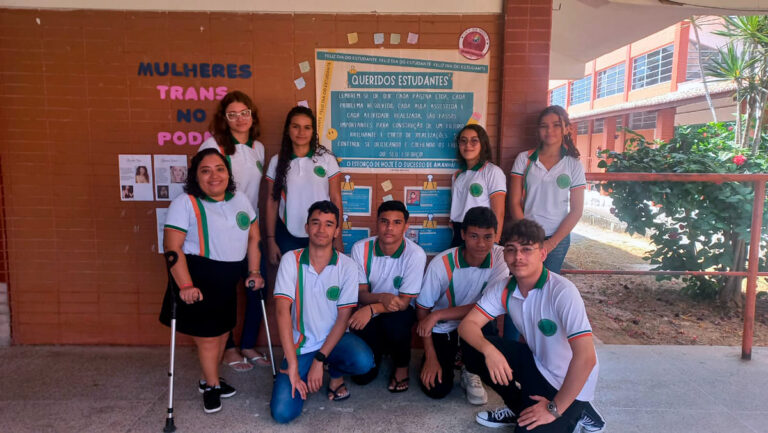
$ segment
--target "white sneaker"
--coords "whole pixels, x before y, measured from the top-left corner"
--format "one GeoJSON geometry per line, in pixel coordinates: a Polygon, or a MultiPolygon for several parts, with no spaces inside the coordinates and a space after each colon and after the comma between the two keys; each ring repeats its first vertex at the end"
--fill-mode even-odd
{"type": "Polygon", "coordinates": [[[463,367],[461,375],[461,385],[466,391],[466,396],[469,403],[475,405],[482,405],[487,403],[487,394],[481,379],[478,375],[470,373],[463,367]]]}

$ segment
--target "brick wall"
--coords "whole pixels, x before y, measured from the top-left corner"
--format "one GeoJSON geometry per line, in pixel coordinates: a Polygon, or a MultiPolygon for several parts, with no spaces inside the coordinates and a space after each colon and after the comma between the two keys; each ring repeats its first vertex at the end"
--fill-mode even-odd
{"type": "MultiPolygon", "coordinates": [[[[530,146],[535,132],[531,119],[545,105],[548,69],[550,6],[532,1],[507,1],[506,16],[496,15],[257,14],[0,9],[0,124],[5,136],[0,146],[7,247],[7,259],[13,343],[22,344],[167,344],[167,330],[156,321],[166,279],[163,262],[156,251],[155,208],[168,206],[166,202],[120,202],[119,197],[117,154],[194,154],[197,146],[157,145],[157,131],[204,131],[206,124],[177,123],[176,109],[203,108],[209,113],[215,103],[160,100],[155,85],[220,86],[242,90],[251,95],[259,108],[267,157],[277,152],[284,115],[297,101],[305,99],[315,107],[314,74],[303,74],[308,87],[297,91],[292,80],[299,76],[298,62],[312,60],[315,48],[348,47],[346,32],[357,31],[361,40],[353,48],[373,48],[373,32],[420,33],[419,44],[409,47],[456,49],[460,33],[468,27],[481,26],[491,37],[489,97],[487,128],[502,167],[508,171],[517,152],[530,146]],[[151,62],[250,64],[253,75],[249,80],[137,76],[138,63],[151,62]]],[[[413,175],[355,175],[356,181],[376,186],[387,178],[395,184],[395,199],[402,199],[402,185],[416,181],[413,175]]],[[[373,219],[352,219],[354,225],[373,224],[373,219]]],[[[435,180],[449,186],[447,175],[435,180]]]]}

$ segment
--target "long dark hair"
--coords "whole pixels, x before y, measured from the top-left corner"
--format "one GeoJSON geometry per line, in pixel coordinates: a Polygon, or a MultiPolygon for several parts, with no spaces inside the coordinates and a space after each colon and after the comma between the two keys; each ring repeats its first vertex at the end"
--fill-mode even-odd
{"type": "Polygon", "coordinates": [[[283,132],[281,146],[278,155],[278,159],[273,187],[271,195],[274,200],[279,202],[281,194],[286,185],[286,181],[287,173],[290,168],[291,157],[293,153],[293,144],[289,132],[290,125],[293,118],[298,115],[308,116],[311,120],[313,132],[310,142],[310,153],[314,151],[314,155],[318,156],[330,151],[319,143],[316,117],[310,108],[300,106],[296,106],[290,110],[286,117],[283,132]]]}
{"type": "Polygon", "coordinates": [[[251,110],[252,124],[249,130],[249,140],[255,140],[259,138],[260,134],[260,124],[256,107],[249,96],[241,91],[236,90],[228,93],[221,99],[211,119],[209,126],[209,130],[219,146],[223,149],[225,155],[231,155],[235,153],[235,145],[232,141],[230,128],[226,116],[226,109],[232,102],[239,102],[243,104],[251,110]]]}
{"type": "MultiPolygon", "coordinates": [[[[557,115],[560,119],[563,130],[563,141],[562,145],[565,155],[576,158],[580,158],[580,153],[576,147],[571,134],[568,130],[571,124],[568,114],[564,108],[556,105],[552,105],[545,108],[539,115],[537,121],[537,127],[540,125],[542,120],[546,115],[553,114],[557,115]]],[[[539,146],[541,146],[541,140],[539,136],[539,146]]]]}
{"type": "Polygon", "coordinates": [[[226,192],[233,193],[235,192],[235,183],[232,174],[231,166],[225,157],[216,149],[209,148],[199,152],[193,157],[187,174],[186,183],[184,187],[185,192],[198,198],[201,198],[207,195],[202,190],[199,185],[197,177],[197,170],[203,159],[209,155],[217,155],[224,163],[227,169],[229,177],[226,192]]]}
{"type": "Polygon", "coordinates": [[[467,162],[461,154],[460,147],[459,149],[461,135],[464,131],[469,130],[475,131],[481,144],[481,150],[479,156],[479,163],[483,164],[487,161],[492,161],[492,154],[489,137],[487,133],[483,127],[477,124],[468,124],[460,130],[456,137],[456,142],[458,158],[462,166],[468,169],[472,167],[467,167],[467,162]]]}

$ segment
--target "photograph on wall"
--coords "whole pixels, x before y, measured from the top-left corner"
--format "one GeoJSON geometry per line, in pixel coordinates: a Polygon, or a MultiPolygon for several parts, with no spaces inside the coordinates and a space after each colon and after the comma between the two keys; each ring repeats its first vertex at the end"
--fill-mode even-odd
{"type": "Polygon", "coordinates": [[[155,194],[158,201],[171,201],[183,192],[184,185],[186,181],[187,169],[187,155],[154,155],[155,194]]]}
{"type": "Polygon", "coordinates": [[[451,187],[439,187],[436,189],[426,190],[421,187],[405,187],[404,189],[404,194],[406,207],[411,215],[422,216],[426,216],[430,214],[437,217],[450,215],[451,198],[451,187]]]}
{"type": "Polygon", "coordinates": [[[457,169],[455,137],[461,128],[470,123],[485,124],[487,111],[489,62],[487,57],[476,60],[468,60],[456,50],[422,49],[348,49],[342,50],[316,49],[315,56],[318,131],[321,143],[332,150],[340,160],[339,164],[344,172],[360,172],[451,173],[457,169]]]}
{"type": "Polygon", "coordinates": [[[151,155],[119,155],[120,195],[121,201],[153,201],[154,197],[152,177],[151,155]]]}

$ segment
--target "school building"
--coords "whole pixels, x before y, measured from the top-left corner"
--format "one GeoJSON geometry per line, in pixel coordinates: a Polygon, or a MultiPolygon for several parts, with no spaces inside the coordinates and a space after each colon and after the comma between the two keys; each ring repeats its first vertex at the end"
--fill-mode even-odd
{"type": "MultiPolygon", "coordinates": [[[[258,106],[267,159],[278,151],[285,114],[300,101],[315,109],[318,104],[313,60],[317,49],[458,50],[461,35],[468,29],[481,28],[489,39],[485,117],[481,119],[494,145],[494,160],[508,173],[516,154],[536,145],[536,115],[552,100],[564,104],[578,121],[588,121],[593,141],[606,149],[622,141],[612,137],[618,120],[632,126],[627,113],[642,107],[643,100],[680,94],[686,88],[691,38],[688,26],[674,23],[701,9],[639,1],[475,0],[374,1],[310,0],[274,1],[198,0],[180,2],[165,0],[0,0],[0,249],[0,344],[167,344],[169,331],[157,321],[167,278],[157,234],[157,211],[168,206],[158,189],[157,200],[135,200],[134,191],[121,193],[118,155],[193,155],[207,126],[204,120],[217,103],[209,95],[239,89],[250,95],[258,106]],[[664,65],[653,79],[650,69],[638,82],[632,72],[641,57],[647,65],[660,58],[664,65]],[[574,79],[573,70],[587,78],[549,89],[549,78],[574,79]],[[594,32],[615,31],[618,26],[626,30],[609,41],[594,32]],[[649,41],[631,42],[672,24],[649,41]],[[610,90],[601,83],[611,76],[610,90]],[[617,67],[626,73],[618,80],[617,67]],[[595,119],[603,120],[599,133],[595,119]]],[[[372,188],[374,207],[389,195],[403,201],[405,185],[422,184],[428,173],[373,171],[363,181],[372,188]]],[[[654,105],[653,129],[666,138],[682,108],[671,100],[654,105]]],[[[373,228],[372,216],[351,216],[351,225],[373,228]]],[[[441,187],[450,187],[450,174],[437,174],[433,180],[441,187]]],[[[585,155],[593,155],[597,146],[586,149],[579,138],[585,155]]],[[[748,5],[749,0],[720,3],[748,5]]],[[[688,97],[685,106],[700,102],[688,97]]],[[[411,220],[420,227],[424,217],[411,220]]]]}
{"type": "MultiPolygon", "coordinates": [[[[712,56],[717,54],[717,49],[727,43],[727,39],[712,33],[722,28],[722,20],[717,17],[699,17],[700,27],[697,43],[696,31],[689,20],[684,20],[590,60],[584,64],[584,76],[577,79],[563,80],[554,79],[550,81],[548,93],[549,103],[566,108],[572,121],[577,125],[577,144],[587,171],[599,171],[597,165],[601,158],[598,154],[601,150],[623,151],[627,134],[623,127],[634,130],[649,140],[657,139],[667,141],[674,136],[675,126],[707,123],[713,120],[705,94],[701,71],[712,56]]],[[[718,121],[735,121],[734,83],[715,81],[709,77],[708,84],[718,121]]]]}

